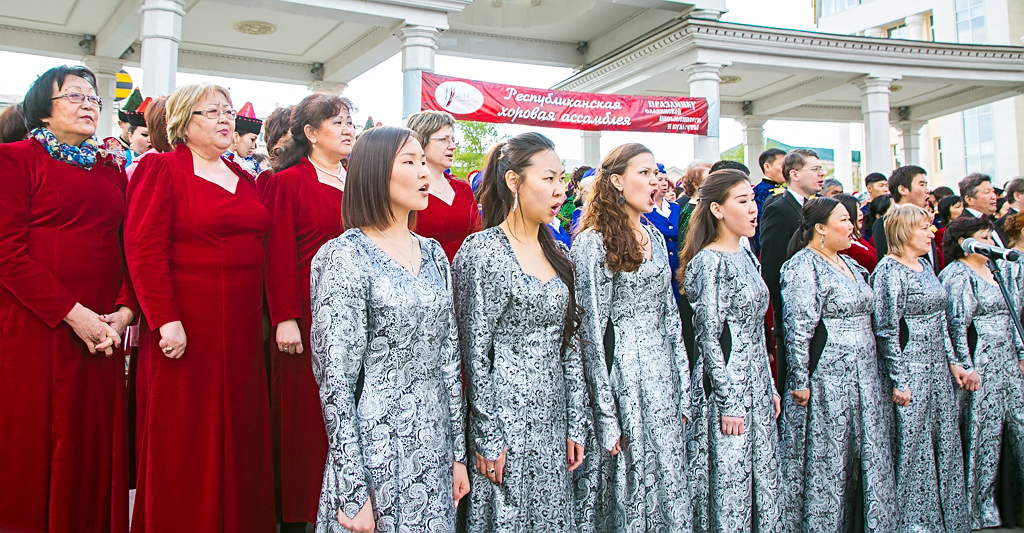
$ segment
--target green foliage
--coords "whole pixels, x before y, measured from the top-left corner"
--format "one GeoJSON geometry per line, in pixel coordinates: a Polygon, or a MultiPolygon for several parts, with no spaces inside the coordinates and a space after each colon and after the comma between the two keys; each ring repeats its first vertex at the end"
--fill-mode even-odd
{"type": "Polygon", "coordinates": [[[457,133],[461,140],[454,158],[454,162],[451,172],[459,178],[466,179],[469,173],[474,170],[482,170],[488,152],[494,145],[508,137],[497,124],[468,121],[458,121],[457,133]]]}

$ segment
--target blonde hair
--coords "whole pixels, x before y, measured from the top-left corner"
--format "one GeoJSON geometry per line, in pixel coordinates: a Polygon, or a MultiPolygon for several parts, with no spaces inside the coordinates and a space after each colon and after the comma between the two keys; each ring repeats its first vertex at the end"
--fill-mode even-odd
{"type": "Polygon", "coordinates": [[[446,126],[450,126],[454,129],[456,122],[454,116],[446,112],[442,111],[427,110],[416,113],[410,116],[407,120],[406,127],[412,130],[422,146],[426,146],[429,141],[429,137],[441,129],[446,126]]]}
{"type": "Polygon", "coordinates": [[[214,92],[218,92],[226,98],[229,105],[233,105],[228,90],[218,85],[209,83],[197,83],[183,86],[174,91],[166,100],[167,132],[168,140],[173,147],[187,142],[185,133],[188,125],[193,116],[193,108],[207,95],[214,92]]]}
{"type": "Polygon", "coordinates": [[[893,205],[886,214],[884,220],[884,230],[889,253],[902,256],[904,252],[904,247],[921,224],[931,221],[931,217],[925,209],[908,203],[907,205],[893,205]]]}

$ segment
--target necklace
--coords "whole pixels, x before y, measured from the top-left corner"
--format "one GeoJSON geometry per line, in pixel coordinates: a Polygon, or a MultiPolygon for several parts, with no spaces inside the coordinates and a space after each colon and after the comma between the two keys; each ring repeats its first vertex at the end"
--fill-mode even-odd
{"type": "MultiPolygon", "coordinates": [[[[410,265],[410,269],[414,275],[418,273],[417,272],[414,263],[411,257],[403,252],[402,250],[377,228],[374,228],[377,233],[382,237],[397,251],[408,261],[410,265]]],[[[412,232],[409,233],[410,238],[410,242],[412,242],[412,232]]]]}
{"type": "Polygon", "coordinates": [[[840,271],[845,275],[848,275],[848,270],[839,260],[839,256],[837,253],[835,259],[828,257],[823,251],[815,250],[814,251],[830,262],[836,265],[840,271]]]}
{"type": "Polygon", "coordinates": [[[345,184],[345,180],[341,177],[341,172],[333,173],[321,167],[314,162],[309,158],[310,163],[319,171],[338,180],[343,185],[345,184]]]}

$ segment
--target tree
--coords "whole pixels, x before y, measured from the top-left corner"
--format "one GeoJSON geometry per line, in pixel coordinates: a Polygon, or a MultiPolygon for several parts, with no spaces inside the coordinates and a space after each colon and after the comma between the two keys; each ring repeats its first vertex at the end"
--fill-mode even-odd
{"type": "Polygon", "coordinates": [[[462,139],[454,158],[454,163],[451,170],[454,175],[463,179],[467,178],[469,173],[475,170],[482,170],[487,154],[494,145],[508,137],[497,124],[468,121],[458,121],[458,129],[462,139]]]}

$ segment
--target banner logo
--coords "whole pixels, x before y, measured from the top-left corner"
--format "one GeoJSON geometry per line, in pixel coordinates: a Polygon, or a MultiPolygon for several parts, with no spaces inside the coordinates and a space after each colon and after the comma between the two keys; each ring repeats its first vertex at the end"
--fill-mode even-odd
{"type": "Polygon", "coordinates": [[[473,86],[461,81],[447,81],[440,84],[435,91],[435,99],[445,110],[453,114],[465,114],[472,113],[478,110],[483,106],[485,98],[483,94],[473,86]]]}

